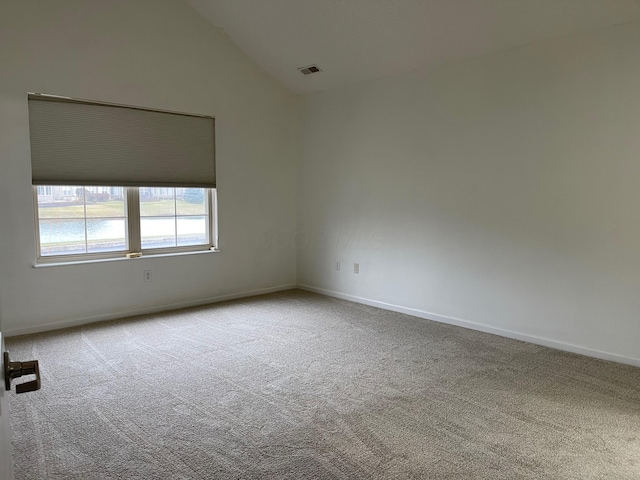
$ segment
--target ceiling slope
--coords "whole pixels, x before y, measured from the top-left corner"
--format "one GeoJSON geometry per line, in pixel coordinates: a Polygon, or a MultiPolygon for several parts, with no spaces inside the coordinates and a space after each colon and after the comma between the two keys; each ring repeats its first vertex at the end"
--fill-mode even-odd
{"type": "Polygon", "coordinates": [[[307,93],[423,68],[451,60],[507,49],[558,36],[604,28],[640,19],[640,3],[636,0],[186,0],[213,25],[223,29],[238,46],[258,64],[294,92],[307,93]],[[296,69],[316,63],[323,72],[305,76],[296,69]]]}

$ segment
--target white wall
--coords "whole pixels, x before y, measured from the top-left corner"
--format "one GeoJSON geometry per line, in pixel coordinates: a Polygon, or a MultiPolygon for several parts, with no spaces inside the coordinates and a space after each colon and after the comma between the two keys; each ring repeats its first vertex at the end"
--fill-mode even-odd
{"type": "Polygon", "coordinates": [[[416,313],[454,322],[476,322],[475,327],[636,364],[640,363],[640,25],[630,24],[591,34],[559,38],[519,49],[451,63],[432,70],[315,94],[304,99],[302,157],[299,169],[299,234],[298,279],[300,285],[414,309],[416,313]],[[352,262],[360,262],[361,274],[353,275],[352,262]],[[343,259],[342,271],[333,270],[333,261],[343,259]]]}
{"type": "Polygon", "coordinates": [[[566,37],[507,52],[456,62],[428,71],[315,94],[303,99],[304,121],[297,184],[295,176],[298,153],[297,99],[260,70],[227,39],[182,2],[165,0],[58,0],[54,2],[0,0],[0,315],[5,333],[16,333],[291,285],[296,282],[295,247],[298,251],[298,284],[391,304],[446,321],[477,322],[475,326],[529,339],[572,344],[571,348],[624,361],[640,362],[640,164],[640,26],[626,25],[591,34],[566,37]],[[27,90],[217,116],[221,254],[144,259],[87,265],[33,268],[35,249],[26,94],[27,90]],[[144,284],[141,271],[153,269],[153,282],[144,284]],[[343,270],[333,270],[334,259],[343,259],[343,270]],[[355,261],[362,265],[359,276],[350,272],[355,261]]]}
{"type": "Polygon", "coordinates": [[[103,318],[174,304],[191,303],[228,295],[295,284],[295,254],[291,247],[278,246],[266,240],[270,231],[293,232],[295,227],[295,173],[297,100],[241,53],[224,34],[220,33],[183,2],[172,0],[20,0],[0,0],[0,290],[2,295],[1,316],[5,333],[25,332],[57,324],[103,318]],[[219,217],[221,253],[165,258],[152,258],[88,265],[34,268],[35,248],[26,91],[47,93],[216,116],[219,217]],[[144,284],[142,272],[152,268],[154,281],[144,284]]]}

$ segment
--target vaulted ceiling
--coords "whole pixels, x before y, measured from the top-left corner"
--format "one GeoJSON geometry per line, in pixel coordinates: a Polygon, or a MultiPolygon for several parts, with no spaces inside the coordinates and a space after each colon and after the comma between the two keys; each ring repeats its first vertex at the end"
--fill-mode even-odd
{"type": "Polygon", "coordinates": [[[574,33],[600,29],[640,19],[640,1],[636,0],[186,0],[212,24],[224,30],[233,41],[259,65],[296,93],[307,93],[424,68],[452,60],[516,47],[540,40],[574,33]],[[305,77],[296,68],[316,63],[322,71],[305,77]]]}

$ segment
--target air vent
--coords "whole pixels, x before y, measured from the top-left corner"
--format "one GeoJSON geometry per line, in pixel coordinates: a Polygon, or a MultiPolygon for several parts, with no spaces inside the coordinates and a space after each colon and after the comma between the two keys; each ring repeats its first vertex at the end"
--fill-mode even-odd
{"type": "Polygon", "coordinates": [[[316,73],[321,72],[321,71],[317,65],[309,65],[309,66],[298,68],[298,69],[302,74],[306,75],[310,75],[316,73]]]}

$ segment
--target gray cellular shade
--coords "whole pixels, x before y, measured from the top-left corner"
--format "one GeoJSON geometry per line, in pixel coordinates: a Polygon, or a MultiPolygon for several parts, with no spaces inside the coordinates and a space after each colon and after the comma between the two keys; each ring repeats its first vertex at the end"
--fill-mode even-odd
{"type": "Polygon", "coordinates": [[[167,186],[216,188],[215,163],[214,118],[209,117],[163,112],[130,107],[63,99],[37,95],[28,95],[31,144],[32,179],[33,185],[97,185],[120,186],[167,186]]]}

